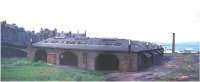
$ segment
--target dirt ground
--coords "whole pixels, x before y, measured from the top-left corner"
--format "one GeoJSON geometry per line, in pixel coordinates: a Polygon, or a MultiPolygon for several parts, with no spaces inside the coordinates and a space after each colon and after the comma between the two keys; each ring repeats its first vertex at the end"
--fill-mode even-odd
{"type": "MultiPolygon", "coordinates": [[[[158,78],[162,77],[166,76],[166,75],[176,71],[179,69],[180,65],[182,65],[184,62],[184,58],[188,56],[189,55],[177,54],[174,56],[170,56],[170,54],[165,54],[165,56],[163,58],[163,62],[161,63],[164,63],[158,66],[154,66],[147,69],[141,72],[118,72],[112,73],[105,75],[105,80],[110,81],[156,81],[161,80],[158,78]]],[[[199,63],[196,65],[199,65],[200,64],[199,61],[199,54],[197,54],[193,55],[195,54],[192,55],[194,59],[191,60],[194,60],[194,63],[199,63]]]]}

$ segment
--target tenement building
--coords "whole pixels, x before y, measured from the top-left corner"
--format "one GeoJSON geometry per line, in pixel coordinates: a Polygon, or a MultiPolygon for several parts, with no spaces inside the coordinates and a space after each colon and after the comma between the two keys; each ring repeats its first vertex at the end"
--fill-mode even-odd
{"type": "Polygon", "coordinates": [[[164,51],[162,47],[153,43],[147,42],[135,41],[126,39],[106,38],[91,38],[86,36],[86,33],[80,34],[74,34],[70,32],[68,33],[62,33],[58,34],[54,37],[35,43],[28,47],[27,50],[29,60],[36,61],[43,61],[49,63],[47,64],[66,65],[76,67],[84,69],[95,70],[107,70],[128,71],[139,71],[154,65],[159,65],[161,62],[163,54],[163,50],[164,51]]]}

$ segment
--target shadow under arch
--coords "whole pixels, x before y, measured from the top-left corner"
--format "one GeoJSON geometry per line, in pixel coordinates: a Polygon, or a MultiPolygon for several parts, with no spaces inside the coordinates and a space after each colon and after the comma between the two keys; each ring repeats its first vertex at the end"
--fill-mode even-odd
{"type": "Polygon", "coordinates": [[[39,61],[47,62],[47,51],[46,53],[45,49],[38,49],[35,54],[34,61],[38,62],[39,61]]]}
{"type": "Polygon", "coordinates": [[[78,66],[78,58],[75,53],[74,53],[70,51],[66,51],[60,54],[60,65],[65,65],[74,66],[78,66]]]}
{"type": "Polygon", "coordinates": [[[119,70],[119,58],[118,60],[117,56],[114,55],[109,53],[102,53],[98,55],[95,60],[95,70],[119,70]]]}

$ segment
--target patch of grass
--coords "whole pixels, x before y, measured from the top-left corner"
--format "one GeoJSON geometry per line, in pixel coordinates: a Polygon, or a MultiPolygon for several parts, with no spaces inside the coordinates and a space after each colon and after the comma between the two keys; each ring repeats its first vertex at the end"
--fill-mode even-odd
{"type": "Polygon", "coordinates": [[[195,81],[199,80],[199,63],[200,65],[199,61],[198,57],[199,59],[199,55],[186,55],[188,56],[184,56],[184,60],[182,64],[180,65],[179,69],[174,72],[171,73],[167,75],[160,78],[160,80],[176,80],[176,76],[179,74],[189,76],[189,80],[195,80],[195,81]]]}
{"type": "Polygon", "coordinates": [[[8,58],[10,59],[3,58],[1,61],[2,66],[1,69],[1,80],[6,81],[42,81],[78,81],[96,81],[103,80],[103,78],[100,74],[99,76],[95,71],[90,71],[82,70],[77,68],[69,69],[62,69],[57,67],[53,65],[49,66],[50,65],[40,62],[31,62],[26,60],[26,58],[8,58]]]}

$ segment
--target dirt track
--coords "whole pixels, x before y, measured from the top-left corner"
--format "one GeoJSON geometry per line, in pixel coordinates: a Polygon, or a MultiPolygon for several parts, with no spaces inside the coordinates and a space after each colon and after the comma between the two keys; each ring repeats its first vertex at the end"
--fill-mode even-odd
{"type": "Polygon", "coordinates": [[[149,68],[142,72],[121,72],[113,73],[106,75],[105,76],[105,80],[112,81],[154,81],[158,80],[158,78],[168,74],[177,70],[178,68],[179,70],[179,66],[183,63],[184,59],[184,56],[165,56],[163,59],[163,64],[159,66],[154,66],[149,68]]]}

